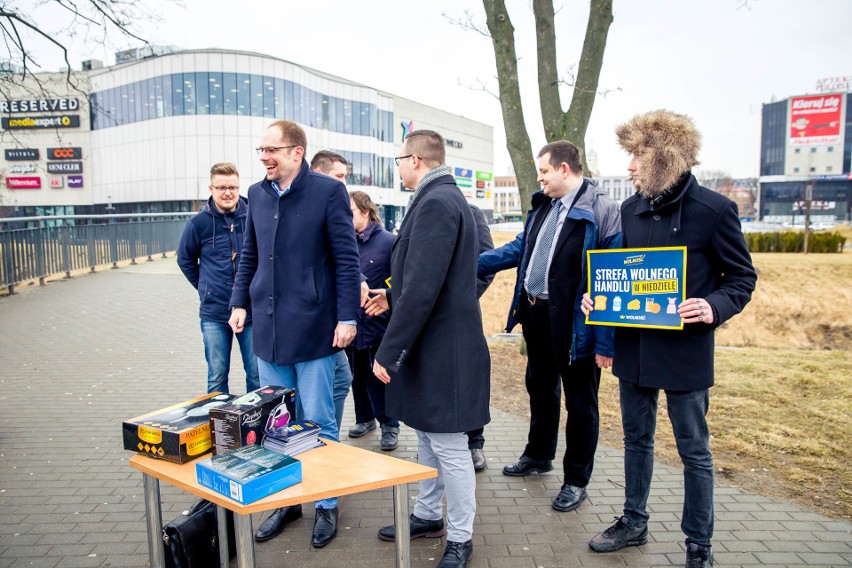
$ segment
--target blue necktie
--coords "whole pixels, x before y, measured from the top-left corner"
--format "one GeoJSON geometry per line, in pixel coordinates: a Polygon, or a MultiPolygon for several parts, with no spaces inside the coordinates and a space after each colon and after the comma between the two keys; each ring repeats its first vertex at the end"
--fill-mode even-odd
{"type": "Polygon", "coordinates": [[[534,256],[530,264],[528,284],[527,290],[530,296],[534,298],[542,294],[544,287],[549,256],[557,229],[559,214],[562,204],[560,199],[554,199],[543,229],[540,234],[540,239],[534,256]]]}

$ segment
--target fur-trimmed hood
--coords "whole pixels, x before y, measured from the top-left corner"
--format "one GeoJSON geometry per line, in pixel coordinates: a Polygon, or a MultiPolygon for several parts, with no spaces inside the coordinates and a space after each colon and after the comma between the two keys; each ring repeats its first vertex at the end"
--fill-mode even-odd
{"type": "Polygon", "coordinates": [[[627,152],[635,155],[640,161],[640,167],[634,178],[634,182],[641,196],[652,197],[661,194],[673,186],[683,174],[699,163],[697,156],[701,146],[701,136],[690,117],[665,110],[658,110],[635,116],[632,120],[617,126],[616,131],[618,142],[627,152]]]}

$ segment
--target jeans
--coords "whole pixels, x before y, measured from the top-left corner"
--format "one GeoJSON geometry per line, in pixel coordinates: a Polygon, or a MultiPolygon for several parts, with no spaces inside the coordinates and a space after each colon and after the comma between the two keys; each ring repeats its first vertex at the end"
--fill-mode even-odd
{"type": "MultiPolygon", "coordinates": [[[[709,444],[709,432],[706,421],[706,414],[709,408],[709,391],[705,389],[694,391],[666,391],[668,412],[684,472],[684,500],[681,527],[688,541],[703,546],[710,546],[713,533],[714,520],[713,501],[713,462],[709,444]]],[[[625,500],[624,515],[634,523],[646,523],[649,518],[646,508],[653,471],[653,453],[659,390],[619,381],[625,448],[625,500]]]]}
{"type": "MultiPolygon", "coordinates": [[[[335,360],[335,354],[322,358],[290,365],[278,365],[258,358],[260,376],[265,385],[283,386],[296,389],[300,404],[297,419],[301,421],[306,419],[312,420],[321,426],[320,437],[334,441],[339,441],[339,430],[336,422],[333,395],[335,360]]],[[[337,497],[329,499],[319,500],[315,503],[316,508],[329,509],[337,507],[337,497]]]]}
{"type": "MultiPolygon", "coordinates": [[[[229,393],[228,382],[233,339],[235,334],[227,323],[219,323],[205,320],[201,320],[200,324],[208,369],[207,393],[218,392],[229,393]]],[[[242,332],[236,335],[240,350],[246,375],[246,393],[260,388],[257,358],[253,352],[251,326],[247,325],[242,332]]]]}
{"type": "Polygon", "coordinates": [[[420,481],[420,491],[415,502],[414,515],[424,520],[440,520],[442,516],[442,499],[446,493],[447,511],[447,541],[465,542],[471,539],[476,508],[476,480],[465,433],[431,433],[415,430],[418,437],[418,463],[438,469],[438,477],[420,481]]]}
{"type": "Polygon", "coordinates": [[[352,388],[356,423],[368,423],[377,418],[380,424],[392,427],[399,427],[399,421],[385,415],[385,391],[386,385],[375,376],[372,371],[375,356],[378,346],[362,349],[347,348],[347,354],[353,371],[352,388]]]}
{"type": "Polygon", "coordinates": [[[339,430],[341,426],[344,409],[344,404],[353,380],[352,372],[345,351],[341,350],[334,355],[335,361],[333,395],[336,422],[339,430]]]}

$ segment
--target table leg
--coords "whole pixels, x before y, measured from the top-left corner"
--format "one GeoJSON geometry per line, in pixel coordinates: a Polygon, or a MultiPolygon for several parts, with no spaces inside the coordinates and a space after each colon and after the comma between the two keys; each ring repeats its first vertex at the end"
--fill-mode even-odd
{"type": "Polygon", "coordinates": [[[165,558],[162,539],[162,512],[161,508],[159,480],[153,476],[143,473],[143,483],[146,514],[146,521],[148,537],[149,563],[151,568],[165,568],[165,558]]]}
{"type": "Polygon", "coordinates": [[[234,512],[234,518],[236,537],[237,559],[239,568],[254,568],[255,564],[254,549],[254,539],[251,514],[242,515],[234,512]]]}
{"type": "Polygon", "coordinates": [[[217,526],[219,545],[219,556],[220,568],[228,568],[230,556],[228,532],[227,513],[227,509],[219,505],[216,505],[217,526]]]}
{"type": "Polygon", "coordinates": [[[411,564],[410,559],[410,531],[409,516],[408,487],[407,483],[393,486],[394,515],[396,558],[396,568],[410,568],[411,564]]]}

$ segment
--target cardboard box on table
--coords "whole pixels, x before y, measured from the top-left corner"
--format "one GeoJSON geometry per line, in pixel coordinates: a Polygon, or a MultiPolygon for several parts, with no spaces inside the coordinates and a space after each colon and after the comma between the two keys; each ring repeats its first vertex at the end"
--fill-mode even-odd
{"type": "Polygon", "coordinates": [[[210,393],[124,421],[122,425],[122,432],[125,449],[138,452],[153,457],[183,464],[204,454],[212,449],[209,415],[209,409],[224,405],[237,398],[236,394],[210,393]]]}
{"type": "Polygon", "coordinates": [[[295,389],[273,386],[265,386],[233,400],[226,404],[210,410],[209,420],[215,455],[244,446],[259,445],[269,421],[274,420],[284,426],[295,419],[295,389]]]}
{"type": "Polygon", "coordinates": [[[302,481],[302,471],[301,462],[292,457],[269,450],[258,445],[250,445],[221,453],[200,461],[196,465],[196,474],[198,483],[243,504],[251,503],[302,481]]]}

